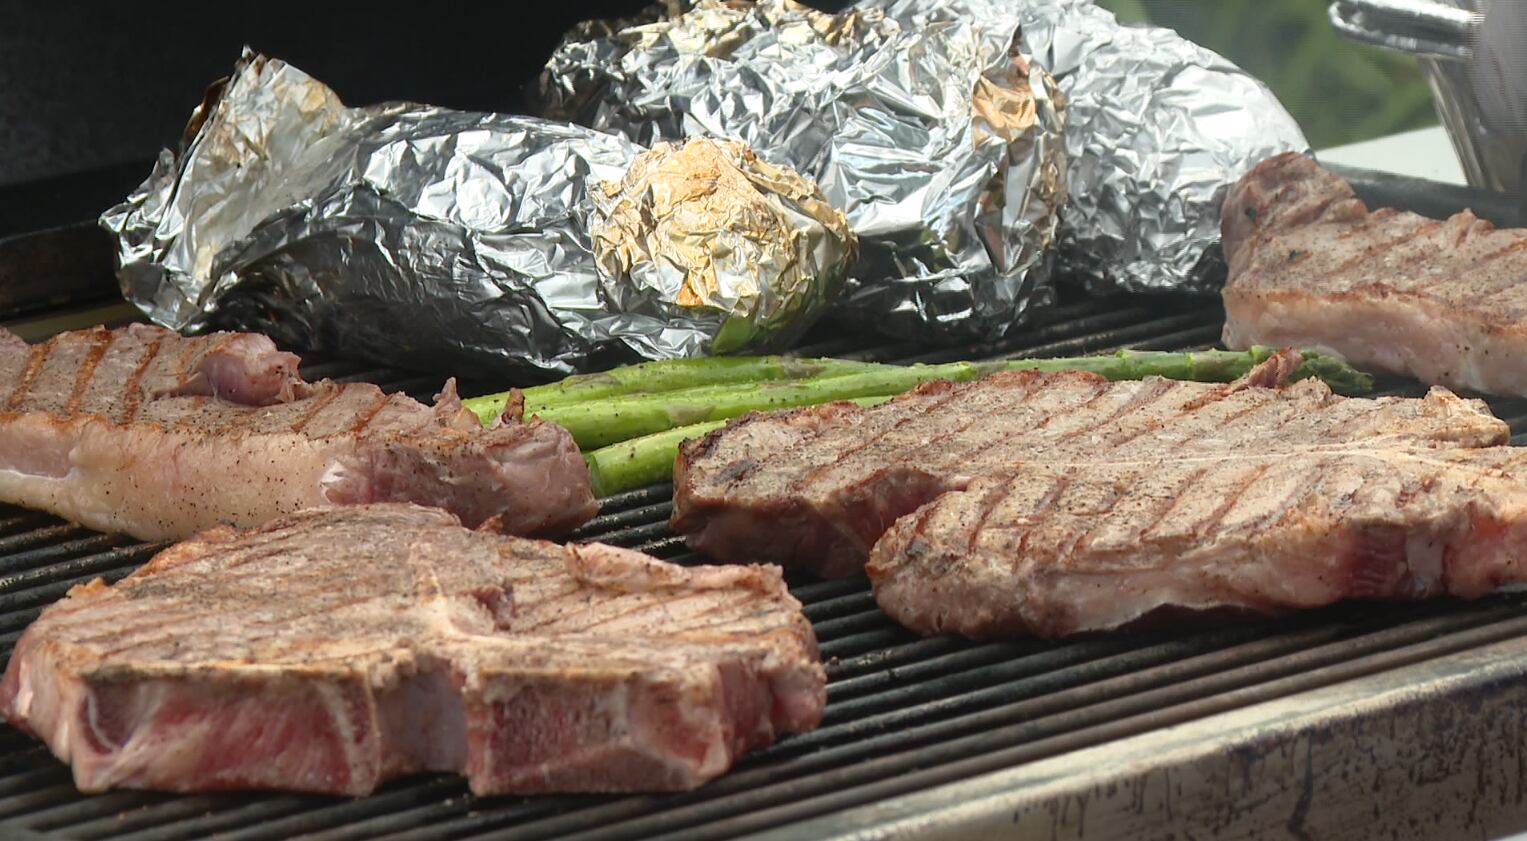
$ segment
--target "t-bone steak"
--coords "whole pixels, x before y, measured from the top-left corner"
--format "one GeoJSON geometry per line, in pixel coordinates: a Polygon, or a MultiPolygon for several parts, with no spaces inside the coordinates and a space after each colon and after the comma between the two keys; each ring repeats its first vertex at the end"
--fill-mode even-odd
{"type": "Polygon", "coordinates": [[[263,788],[362,796],[390,777],[425,771],[462,772],[476,794],[688,789],[724,772],[742,752],[819,723],[826,693],[814,635],[775,567],[681,567],[604,545],[566,546],[466,529],[448,512],[404,504],[378,504],[310,510],[247,532],[221,526],[167,549],[115,586],[96,581],[76,587],[23,632],[0,687],[0,711],[71,765],[78,788],[90,792],[119,787],[190,791],[263,788]]]}
{"type": "Polygon", "coordinates": [[[722,560],[753,557],[838,576],[867,567],[880,605],[898,621],[923,633],[954,632],[974,637],[1033,634],[1050,636],[1120,627],[1164,609],[1233,609],[1265,613],[1322,605],[1347,597],[1409,599],[1445,592],[1474,597],[1522,577],[1527,548],[1527,451],[1503,446],[1510,431],[1480,403],[1437,388],[1424,398],[1338,398],[1317,380],[1270,388],[1298,357],[1285,352],[1241,382],[1222,385],[1158,379],[1114,383],[1088,373],[1001,372],[969,384],[930,383],[880,406],[865,408],[845,403],[744,417],[684,447],[677,472],[674,523],[694,547],[722,560]]]}

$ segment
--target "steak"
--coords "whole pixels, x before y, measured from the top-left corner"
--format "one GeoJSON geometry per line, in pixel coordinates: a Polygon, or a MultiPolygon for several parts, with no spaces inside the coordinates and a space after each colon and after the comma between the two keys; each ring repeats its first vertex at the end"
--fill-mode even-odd
{"type": "Polygon", "coordinates": [[[223,525],[173,546],[112,587],[98,580],[76,587],[23,632],[0,686],[0,708],[10,722],[38,736],[73,769],[76,785],[88,793],[121,786],[186,792],[259,787],[362,796],[388,778],[425,771],[459,771],[477,794],[688,789],[719,775],[743,752],[819,723],[825,698],[824,678],[811,628],[774,567],[679,567],[627,550],[595,544],[569,547],[467,529],[447,512],[404,504],[377,504],[311,510],[244,532],[223,525]]]}
{"type": "Polygon", "coordinates": [[[486,521],[514,534],[555,533],[580,524],[596,511],[585,466],[571,436],[560,427],[535,420],[484,429],[447,386],[433,408],[369,384],[306,383],[297,375],[298,360],[261,335],[221,333],[189,338],[155,327],[136,325],[118,331],[99,328],[62,334],[31,346],[7,333],[0,340],[0,500],[51,512],[100,531],[123,532],[144,540],[179,539],[220,523],[249,526],[310,507],[396,501],[443,507],[474,527],[486,521]]]}
{"type": "Polygon", "coordinates": [[[1445,594],[1474,597],[1527,576],[1527,455],[1514,448],[1440,449],[1380,444],[1299,452],[1227,452],[1187,458],[1117,457],[1094,461],[1024,465],[1005,477],[983,478],[904,517],[875,545],[868,568],[879,606],[900,623],[924,634],[950,632],[978,639],[1023,634],[1052,636],[1117,628],[1162,613],[1227,609],[1269,615],[1330,604],[1346,598],[1408,600],[1445,594]]]}
{"type": "Polygon", "coordinates": [[[754,559],[798,567],[829,578],[859,573],[875,543],[897,519],[983,475],[1010,476],[1016,466],[1032,462],[1069,463],[1099,458],[1115,447],[1131,453],[1203,452],[1205,447],[1257,447],[1272,452],[1295,452],[1390,435],[1431,445],[1481,446],[1505,441],[1506,427],[1481,406],[1440,391],[1423,400],[1392,398],[1367,400],[1335,398],[1322,384],[1306,382],[1281,390],[1258,385],[1277,381],[1298,363],[1285,351],[1233,385],[1153,379],[1112,383],[1088,373],[1003,372],[963,385],[935,380],[874,408],[842,403],[745,416],[683,447],[676,465],[673,525],[694,548],[720,560],[754,559]]]}
{"type": "Polygon", "coordinates": [[[953,632],[979,638],[1015,634],[1057,635],[1114,628],[1173,609],[1189,612],[1225,608],[1263,613],[1327,604],[1342,598],[1420,598],[1445,592],[1474,597],[1527,575],[1517,559],[1527,557],[1527,451],[1503,446],[1510,431],[1481,404],[1436,387],[1424,398],[1339,398],[1316,380],[1268,388],[1297,358],[1284,353],[1239,383],[1220,385],[1158,379],[1113,383],[1089,373],[1000,372],[970,384],[929,383],[878,407],[843,404],[748,416],[684,447],[677,470],[674,521],[695,547],[721,559],[739,558],[750,545],[761,556],[828,575],[850,574],[866,563],[880,606],[901,623],[921,633],[953,632]]]}
{"type": "Polygon", "coordinates": [[[1466,210],[1443,222],[1389,209],[1370,212],[1345,181],[1303,155],[1291,153],[1269,158],[1250,171],[1229,193],[1222,213],[1223,243],[1230,270],[1223,293],[1226,315],[1223,342],[1237,350],[1255,344],[1320,348],[1335,351],[1359,367],[1410,375],[1431,384],[1509,395],[1527,395],[1527,242],[1527,229],[1498,230],[1466,210]]]}

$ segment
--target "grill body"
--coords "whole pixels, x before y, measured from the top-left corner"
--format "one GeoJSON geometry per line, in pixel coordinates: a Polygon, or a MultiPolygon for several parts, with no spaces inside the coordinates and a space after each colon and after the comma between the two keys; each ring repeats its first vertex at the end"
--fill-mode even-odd
{"type": "MultiPolygon", "coordinates": [[[[267,792],[183,797],[134,791],[81,796],[63,766],[26,735],[0,726],[0,838],[171,841],[208,838],[439,841],[454,839],[855,838],[1490,838],[1526,826],[1527,622],[1521,595],[1409,605],[1347,604],[1277,620],[1047,642],[976,643],[911,635],[879,612],[863,578],[826,582],[796,576],[789,582],[820,638],[830,680],[827,714],[820,730],[782,740],[700,791],[666,796],[474,798],[454,776],[424,776],[398,781],[366,799],[346,800],[267,792]]],[[[1064,301],[1012,341],[975,347],[931,349],[821,330],[800,352],[897,362],[1084,354],[1121,348],[1192,349],[1216,343],[1224,315],[1214,300],[1101,298],[1064,301]]],[[[76,583],[124,577],[161,547],[93,533],[34,512],[0,509],[0,658],[37,614],[76,583]]],[[[112,303],[108,265],[87,249],[107,245],[75,228],[0,241],[0,277],[25,277],[39,266],[72,267],[57,283],[10,287],[0,306],[25,338],[132,315],[112,303]]],[[[575,534],[683,562],[702,561],[666,528],[672,488],[656,486],[605,499],[600,515],[575,534]]],[[[1371,202],[1441,215],[1468,203],[1503,224],[1519,223],[1510,201],[1356,171],[1347,174],[1371,202]]],[[[305,377],[367,380],[428,399],[446,373],[397,372],[334,359],[305,365],[305,377]]],[[[1527,439],[1527,400],[1490,400],[1519,443],[1527,439]]],[[[1392,381],[1388,392],[1420,394],[1419,384],[1392,381]]],[[[467,382],[465,393],[503,385],[467,382]]]]}

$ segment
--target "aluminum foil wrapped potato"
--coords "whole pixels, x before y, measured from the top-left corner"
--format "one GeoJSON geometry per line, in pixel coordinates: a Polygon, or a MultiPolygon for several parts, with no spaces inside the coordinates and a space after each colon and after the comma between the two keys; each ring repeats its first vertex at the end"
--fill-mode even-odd
{"type": "Polygon", "coordinates": [[[837,312],[849,319],[897,337],[949,341],[995,339],[1014,329],[1029,308],[1050,301],[1050,247],[1065,189],[1061,107],[1051,79],[1007,43],[992,42],[972,22],[948,18],[909,28],[871,8],[831,16],[788,0],[701,0],[656,7],[636,22],[584,24],[570,33],[548,63],[535,94],[541,114],[619,133],[640,144],[702,136],[740,139],[774,164],[790,167],[817,181],[830,204],[840,209],[859,238],[861,253],[837,312]]]}
{"type": "Polygon", "coordinates": [[[281,61],[246,53],[229,82],[213,91],[194,115],[181,153],[163,152],[149,180],[100,220],[119,243],[119,277],[125,295],[159,324],[185,331],[228,327],[262,331],[291,346],[362,356],[396,365],[474,373],[569,372],[631,357],[662,358],[784,347],[839,295],[857,248],[846,223],[808,179],[761,161],[740,145],[707,141],[647,150],[623,138],[536,118],[461,112],[407,102],[347,109],[330,89],[281,61]]]}
{"type": "Polygon", "coordinates": [[[637,156],[619,182],[602,182],[592,189],[595,211],[591,230],[596,261],[607,280],[606,295],[621,311],[636,312],[648,300],[670,302],[668,309],[714,312],[725,316],[711,335],[710,352],[721,353],[789,344],[833,300],[857,243],[842,214],[827,204],[817,187],[791,170],[763,162],[741,142],[693,139],[680,145],[662,143],[637,156]],[[829,282],[823,282],[822,266],[830,267],[829,282]]]}
{"type": "Polygon", "coordinates": [[[1298,126],[1263,83],[1220,56],[1160,27],[1127,27],[1089,0],[860,0],[860,11],[878,10],[912,28],[951,18],[975,22],[991,44],[1009,43],[1016,31],[1022,49],[1055,76],[1067,102],[1066,138],[1069,199],[1063,207],[1058,251],[1061,275],[1077,278],[1099,290],[1213,292],[1223,280],[1224,266],[1219,251],[1219,212],[1227,189],[1258,162],[1279,152],[1309,148],[1298,126]]]}

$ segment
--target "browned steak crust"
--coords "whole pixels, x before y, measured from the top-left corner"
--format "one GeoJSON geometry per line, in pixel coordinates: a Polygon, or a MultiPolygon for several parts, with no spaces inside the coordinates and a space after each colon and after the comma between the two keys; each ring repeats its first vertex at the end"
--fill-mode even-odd
{"type": "Polygon", "coordinates": [[[673,520],[696,547],[720,559],[759,555],[824,574],[848,574],[867,562],[879,604],[902,624],[924,633],[952,632],[977,637],[1023,634],[1057,635],[1120,627],[1164,610],[1271,612],[1327,604],[1343,598],[1418,598],[1446,592],[1473,597],[1524,576],[1518,559],[1527,553],[1527,451],[1505,446],[1510,430],[1480,403],[1438,388],[1424,398],[1340,398],[1316,380],[1272,388],[1290,360],[1277,360],[1236,384],[1220,385],[1154,379],[1111,383],[1088,373],[1002,373],[968,385],[930,384],[873,409],[844,405],[747,417],[683,448],[673,520]]]}
{"type": "Polygon", "coordinates": [[[73,767],[76,783],[86,792],[123,787],[193,791],[264,787],[360,796],[391,777],[423,771],[460,771],[478,793],[688,789],[725,771],[740,753],[819,722],[826,691],[814,637],[775,567],[677,567],[631,551],[598,545],[568,547],[468,530],[446,511],[385,503],[308,511],[247,532],[221,527],[167,549],[121,583],[77,586],[22,634],[0,687],[0,708],[10,722],[37,735],[73,767]]]}
{"type": "Polygon", "coordinates": [[[1229,273],[1223,296],[1226,309],[1225,345],[1241,349],[1253,344],[1323,348],[1340,354],[1359,367],[1410,375],[1428,383],[1500,394],[1527,395],[1527,246],[1527,229],[1499,230],[1466,210],[1443,222],[1385,208],[1370,212],[1344,181],[1307,156],[1289,153],[1261,162],[1231,190],[1224,206],[1222,228],[1229,273]]]}
{"type": "Polygon", "coordinates": [[[136,325],[121,330],[77,330],[31,346],[8,334],[0,336],[0,500],[54,512],[102,531],[121,531],[148,540],[180,538],[221,522],[250,526],[303,508],[382,501],[405,501],[447,508],[473,526],[489,519],[516,534],[557,532],[578,525],[596,510],[582,458],[565,429],[537,421],[502,424],[486,430],[458,402],[449,384],[434,408],[364,383],[304,382],[297,374],[297,357],[279,351],[264,335],[223,333],[187,338],[158,328],[136,325]]]}

